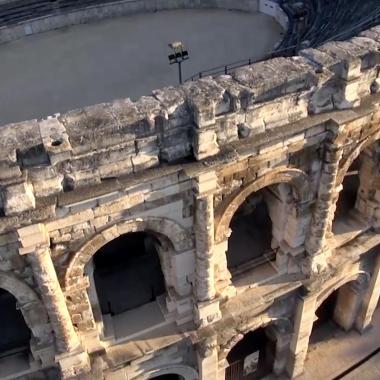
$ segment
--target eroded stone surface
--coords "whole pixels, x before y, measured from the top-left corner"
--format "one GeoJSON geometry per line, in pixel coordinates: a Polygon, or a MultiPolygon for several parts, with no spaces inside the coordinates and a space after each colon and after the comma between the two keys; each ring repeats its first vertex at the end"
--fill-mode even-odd
{"type": "MultiPolygon", "coordinates": [[[[132,378],[177,372],[187,380],[224,378],[230,352],[248,332],[262,328],[276,350],[272,363],[274,373],[295,377],[301,374],[317,309],[338,288],[338,299],[332,319],[344,329],[356,328],[364,332],[369,325],[380,294],[379,228],[380,224],[379,165],[380,120],[378,87],[378,28],[346,42],[331,42],[316,49],[302,49],[299,57],[278,58],[239,69],[232,74],[215,78],[207,77],[181,86],[164,88],[136,101],[121,99],[69,112],[56,117],[8,125],[0,129],[0,286],[15,295],[22,314],[32,333],[31,357],[46,367],[59,365],[62,378],[112,379],[121,376],[132,378]],[[94,255],[114,239],[136,232],[149,234],[154,237],[165,282],[165,292],[154,305],[143,304],[144,315],[133,309],[123,325],[120,315],[102,314],[92,272],[94,255]],[[267,206],[271,228],[241,243],[239,251],[231,252],[236,217],[252,214],[262,201],[267,206]],[[345,194],[347,177],[357,176],[359,183],[351,212],[340,219],[339,195],[345,194]],[[258,242],[269,231],[268,252],[237,267],[229,266],[229,254],[254,253],[261,249],[258,242]],[[352,167],[358,158],[360,165],[352,167]]],[[[250,221],[244,225],[250,235],[254,222],[250,221]]]]}

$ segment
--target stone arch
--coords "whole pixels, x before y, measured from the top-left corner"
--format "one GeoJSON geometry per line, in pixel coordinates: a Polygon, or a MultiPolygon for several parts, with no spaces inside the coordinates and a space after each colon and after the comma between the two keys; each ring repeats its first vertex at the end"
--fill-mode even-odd
{"type": "Polygon", "coordinates": [[[13,295],[16,299],[20,310],[27,325],[31,331],[32,337],[36,339],[39,344],[44,343],[51,343],[53,339],[52,331],[50,327],[50,324],[47,313],[43,304],[36,292],[25,283],[12,274],[0,270],[0,287],[13,295]]]}
{"type": "Polygon", "coordinates": [[[156,369],[150,371],[144,374],[139,376],[136,380],[146,380],[153,379],[158,376],[164,375],[173,374],[181,376],[186,380],[198,380],[199,376],[197,371],[192,367],[185,365],[181,365],[171,365],[156,369]]]}
{"type": "Polygon", "coordinates": [[[363,141],[359,142],[344,160],[340,164],[339,172],[338,173],[335,184],[337,188],[342,182],[350,167],[353,163],[365,149],[375,143],[380,139],[380,130],[373,134],[366,137],[363,141]]]}
{"type": "Polygon", "coordinates": [[[219,355],[219,359],[225,359],[228,355],[231,350],[242,340],[247,333],[252,332],[261,328],[266,328],[271,325],[275,325],[280,324],[282,320],[287,318],[275,317],[265,316],[265,317],[261,324],[258,325],[248,326],[242,329],[236,330],[236,333],[232,335],[225,343],[220,346],[219,355]]]}
{"type": "Polygon", "coordinates": [[[167,239],[173,247],[175,251],[179,252],[187,250],[192,248],[192,240],[191,236],[187,230],[176,222],[167,218],[146,217],[142,218],[138,218],[117,223],[112,226],[105,229],[82,246],[75,254],[72,258],[67,268],[64,281],[65,288],[75,285],[77,279],[83,277],[85,266],[99,249],[109,242],[124,234],[132,232],[149,232],[156,236],[159,240],[167,239]]]}
{"type": "MultiPolygon", "coordinates": [[[[268,317],[260,325],[250,326],[236,332],[236,334],[225,344],[221,348],[218,354],[219,361],[222,361],[226,372],[226,377],[231,378],[232,373],[236,374],[236,368],[231,371],[234,361],[231,364],[229,356],[234,354],[234,350],[243,344],[247,347],[253,348],[256,344],[256,348],[252,351],[248,350],[248,355],[261,351],[259,363],[261,368],[263,363],[261,355],[265,352],[268,352],[268,349],[272,351],[273,356],[271,356],[270,365],[270,371],[273,371],[275,366],[277,352],[278,350],[276,346],[277,337],[270,332],[271,328],[278,326],[285,327],[285,319],[290,323],[288,319],[279,317],[268,317]],[[253,341],[256,342],[254,346],[250,346],[253,341]],[[255,334],[254,341],[252,339],[252,334],[255,334]],[[249,339],[250,343],[246,340],[249,339]]],[[[267,356],[266,361],[269,360],[267,356]]],[[[264,366],[267,367],[268,363],[264,366]]]]}
{"type": "Polygon", "coordinates": [[[298,203],[306,202],[309,200],[310,188],[309,178],[302,170],[296,169],[290,169],[286,167],[280,167],[265,174],[261,177],[253,181],[238,189],[225,199],[216,211],[215,224],[215,242],[221,242],[228,234],[228,229],[233,216],[249,195],[265,187],[276,184],[285,183],[292,185],[295,191],[295,196],[298,203]]]}
{"type": "Polygon", "coordinates": [[[369,273],[364,271],[359,271],[339,279],[325,289],[324,289],[317,294],[315,310],[317,310],[322,303],[336,290],[347,284],[351,282],[356,281],[361,284],[368,284],[370,279],[369,273]]]}

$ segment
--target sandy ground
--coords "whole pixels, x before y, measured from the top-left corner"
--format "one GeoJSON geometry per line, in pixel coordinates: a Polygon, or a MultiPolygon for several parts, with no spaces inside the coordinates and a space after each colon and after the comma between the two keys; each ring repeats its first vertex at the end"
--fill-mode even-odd
{"type": "Polygon", "coordinates": [[[183,40],[192,58],[184,63],[184,78],[188,77],[199,71],[215,66],[250,57],[259,57],[270,51],[281,38],[282,29],[273,18],[265,15],[223,10],[174,10],[126,17],[108,20],[96,23],[76,26],[29,37],[0,46],[0,124],[42,117],[56,113],[121,97],[137,97],[150,94],[153,89],[178,83],[177,65],[169,66],[167,55],[171,52],[167,45],[174,40],[183,40]]]}
{"type": "MultiPolygon", "coordinates": [[[[361,360],[378,348],[380,344],[379,340],[380,334],[380,309],[378,308],[374,314],[372,327],[362,335],[354,330],[347,333],[340,329],[336,328],[329,328],[329,326],[323,326],[315,333],[320,337],[321,341],[310,345],[308,355],[305,364],[305,373],[299,377],[299,380],[331,380],[342,373],[361,360]]],[[[370,380],[365,377],[361,377],[356,380],[370,380]]],[[[352,376],[347,378],[354,379],[352,376]]]]}

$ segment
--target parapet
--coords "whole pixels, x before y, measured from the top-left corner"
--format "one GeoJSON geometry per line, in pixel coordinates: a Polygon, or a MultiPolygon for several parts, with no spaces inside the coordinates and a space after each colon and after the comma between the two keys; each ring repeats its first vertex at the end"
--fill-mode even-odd
{"type": "Polygon", "coordinates": [[[271,133],[279,133],[293,123],[329,111],[356,108],[368,96],[379,91],[378,69],[380,61],[380,27],[375,27],[346,42],[329,42],[315,49],[300,50],[299,56],[288,58],[277,58],[237,69],[230,75],[223,75],[215,78],[207,77],[186,83],[179,87],[169,87],[153,91],[153,95],[142,97],[135,102],[128,99],[121,99],[88,107],[49,117],[43,120],[32,120],[0,127],[0,208],[6,217],[34,210],[42,203],[55,202],[54,195],[123,176],[134,175],[154,167],[186,161],[204,161],[223,153],[245,140],[253,141],[271,133]]]}

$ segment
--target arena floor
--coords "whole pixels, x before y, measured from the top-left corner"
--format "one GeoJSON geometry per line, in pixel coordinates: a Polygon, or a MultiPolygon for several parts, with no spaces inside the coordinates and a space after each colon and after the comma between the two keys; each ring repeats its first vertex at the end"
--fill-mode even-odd
{"type": "Polygon", "coordinates": [[[170,66],[167,57],[170,52],[167,43],[177,40],[183,41],[190,54],[190,60],[184,63],[184,78],[188,77],[197,72],[211,67],[250,57],[259,58],[272,49],[281,38],[282,28],[273,18],[265,15],[223,10],[177,10],[144,14],[103,21],[91,24],[81,25],[32,36],[0,46],[0,125],[44,116],[121,97],[130,97],[134,99],[142,95],[148,95],[153,89],[178,83],[177,65],[170,66]]]}

